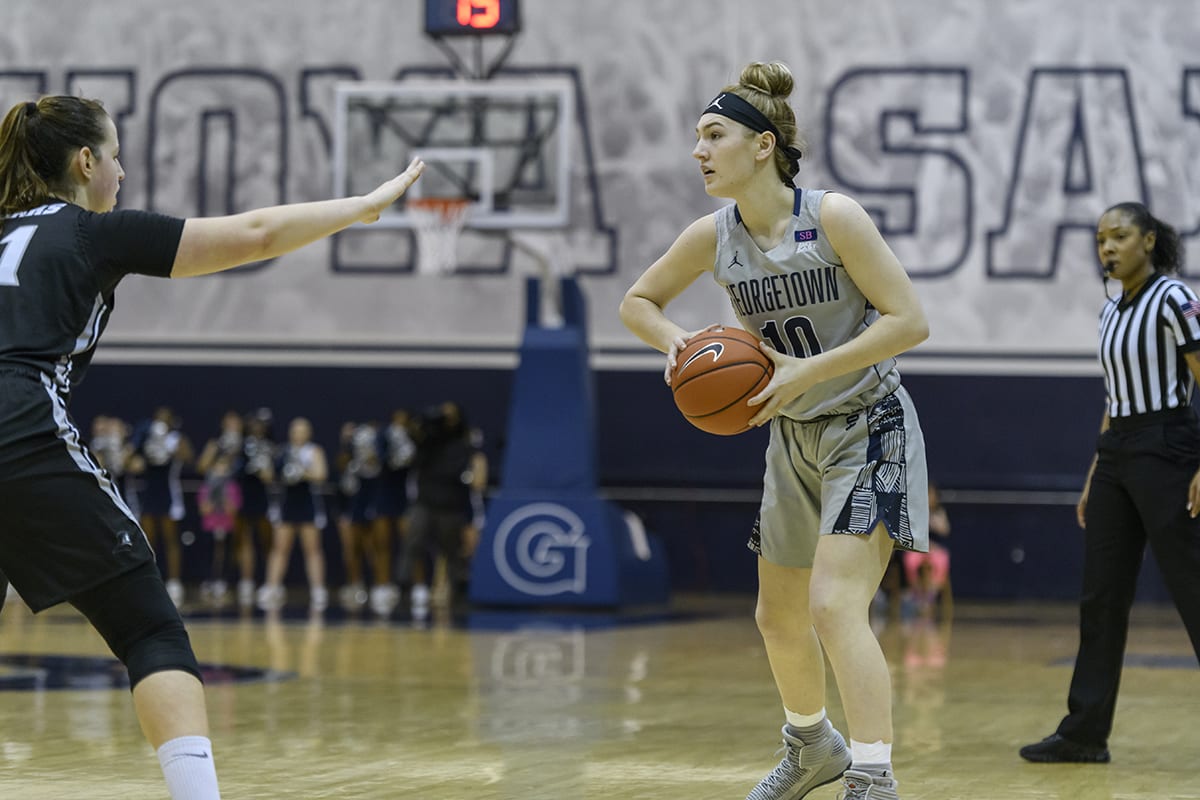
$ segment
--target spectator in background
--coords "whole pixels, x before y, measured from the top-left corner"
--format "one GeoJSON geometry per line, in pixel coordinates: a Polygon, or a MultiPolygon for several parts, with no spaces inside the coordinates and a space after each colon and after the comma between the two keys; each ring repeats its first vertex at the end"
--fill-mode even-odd
{"type": "MultiPolygon", "coordinates": [[[[244,420],[244,434],[241,445],[241,458],[237,461],[236,474],[242,498],[242,504],[235,529],[239,540],[247,542],[252,551],[256,545],[264,555],[271,551],[273,536],[273,510],[270,489],[275,479],[275,463],[277,447],[272,427],[273,415],[269,408],[260,408],[244,420]]],[[[239,582],[238,599],[239,605],[248,606],[254,602],[254,585],[252,580],[239,582]]]]}
{"type": "Polygon", "coordinates": [[[184,497],[181,484],[181,475],[184,468],[192,463],[194,456],[192,445],[181,429],[181,421],[169,407],[163,406],[156,409],[152,418],[138,426],[133,435],[133,453],[129,462],[129,471],[141,479],[139,501],[141,512],[140,523],[152,547],[157,549],[159,539],[163,542],[166,560],[166,591],[177,607],[184,602],[184,590],[182,579],[182,552],[178,524],[185,514],[184,497]]]}
{"type": "Polygon", "coordinates": [[[944,617],[948,617],[952,604],[950,581],[950,560],[948,542],[950,527],[948,516],[941,502],[937,486],[931,482],[928,490],[929,504],[929,550],[925,553],[903,551],[904,568],[918,614],[922,617],[933,617],[935,601],[941,598],[944,617]]]}
{"type": "Polygon", "coordinates": [[[389,616],[399,601],[399,590],[392,581],[393,539],[401,543],[405,540],[409,499],[409,472],[417,451],[412,430],[413,420],[406,409],[395,409],[389,424],[379,433],[379,448],[382,464],[376,503],[376,516],[371,536],[373,554],[374,580],[370,600],[373,611],[380,616],[389,616]]]}
{"type": "Polygon", "coordinates": [[[225,578],[225,540],[231,533],[234,553],[239,569],[238,596],[240,605],[249,605],[253,600],[256,557],[252,535],[239,523],[242,494],[239,474],[243,466],[244,422],[238,411],[230,410],[223,415],[218,435],[207,441],[197,461],[197,470],[205,479],[201,494],[208,486],[208,494],[219,492],[220,501],[211,516],[205,510],[203,500],[199,498],[202,529],[214,535],[213,572],[206,586],[202,586],[202,594],[206,589],[211,599],[221,601],[227,589],[225,578]],[[223,519],[222,509],[231,513],[231,520],[223,519]],[[224,463],[215,472],[219,461],[224,463]]]}
{"type": "Polygon", "coordinates": [[[265,583],[258,591],[258,603],[263,610],[273,611],[282,607],[286,599],[284,583],[294,541],[298,531],[309,587],[310,609],[315,612],[322,612],[328,605],[328,593],[325,583],[325,567],[321,536],[326,521],[319,485],[329,477],[324,449],[314,442],[311,423],[303,417],[297,417],[290,423],[288,441],[278,458],[277,475],[283,492],[279,522],[275,528],[273,545],[268,557],[265,583]]]}
{"type": "Polygon", "coordinates": [[[343,606],[351,610],[361,608],[369,600],[364,578],[364,560],[373,566],[374,551],[369,541],[377,518],[376,503],[382,469],[378,438],[379,432],[377,422],[347,423],[343,426],[338,464],[340,473],[339,487],[347,505],[345,524],[339,528],[346,574],[346,585],[342,591],[341,599],[343,606]]]}
{"type": "MultiPolygon", "coordinates": [[[[233,469],[235,453],[220,450],[204,473],[205,477],[198,494],[197,502],[201,516],[201,529],[212,537],[212,564],[210,577],[201,587],[202,595],[216,604],[223,603],[227,590],[225,570],[226,539],[236,526],[237,512],[241,505],[241,494],[233,469]]],[[[254,555],[248,537],[242,537],[243,541],[237,552],[242,581],[253,581],[254,555]]]]}
{"type": "Polygon", "coordinates": [[[416,493],[409,516],[404,551],[404,573],[411,584],[410,604],[414,618],[421,619],[428,614],[430,594],[426,579],[428,562],[444,558],[449,585],[456,585],[466,577],[468,563],[465,537],[471,520],[471,492],[483,490],[487,479],[487,460],[475,445],[460,407],[455,402],[445,402],[426,411],[417,427],[416,454],[414,462],[416,493]]]}
{"type": "Polygon", "coordinates": [[[431,588],[431,605],[438,607],[449,607],[453,603],[455,596],[466,592],[469,575],[469,563],[475,552],[485,523],[485,493],[489,476],[488,463],[483,451],[484,440],[482,431],[478,428],[470,428],[467,433],[470,444],[474,448],[469,471],[464,476],[464,481],[468,483],[468,505],[464,510],[467,521],[463,529],[461,546],[457,565],[444,554],[438,554],[433,561],[434,569],[431,588]]]}

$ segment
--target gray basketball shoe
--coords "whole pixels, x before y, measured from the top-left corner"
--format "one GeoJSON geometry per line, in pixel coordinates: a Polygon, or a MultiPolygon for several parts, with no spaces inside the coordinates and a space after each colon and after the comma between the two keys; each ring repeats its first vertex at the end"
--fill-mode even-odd
{"type": "Polygon", "coordinates": [[[843,793],[838,795],[838,800],[900,800],[896,790],[897,783],[889,773],[885,776],[849,769],[845,773],[843,779],[843,793]]]}
{"type": "Polygon", "coordinates": [[[784,749],[784,758],[747,796],[747,800],[799,800],[816,788],[836,781],[850,765],[851,758],[842,735],[827,722],[827,733],[810,744],[789,732],[789,726],[785,725],[782,730],[784,749]]]}

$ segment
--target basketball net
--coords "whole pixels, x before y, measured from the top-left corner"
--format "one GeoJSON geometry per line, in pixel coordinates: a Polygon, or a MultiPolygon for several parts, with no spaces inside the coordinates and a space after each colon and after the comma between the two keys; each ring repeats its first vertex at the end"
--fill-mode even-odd
{"type": "Polygon", "coordinates": [[[457,264],[457,243],[466,220],[469,203],[465,198],[419,197],[407,200],[408,215],[415,221],[414,229],[417,242],[417,273],[427,275],[448,275],[455,271],[457,264]]]}

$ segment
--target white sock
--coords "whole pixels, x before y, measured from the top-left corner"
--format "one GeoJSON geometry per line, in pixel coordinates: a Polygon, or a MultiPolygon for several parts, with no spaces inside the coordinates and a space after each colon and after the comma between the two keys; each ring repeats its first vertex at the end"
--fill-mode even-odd
{"type": "Polygon", "coordinates": [[[823,706],[818,713],[806,715],[797,713],[790,710],[785,707],[784,709],[787,723],[794,728],[807,728],[816,725],[826,718],[826,710],[823,706]]]}
{"type": "Polygon", "coordinates": [[[186,736],[173,739],[165,743],[158,749],[157,753],[171,799],[176,800],[219,800],[220,796],[212,752],[211,739],[199,736],[186,736]]]}
{"type": "Polygon", "coordinates": [[[878,768],[890,767],[892,746],[890,742],[886,744],[881,740],[868,744],[851,739],[851,745],[852,767],[857,768],[861,765],[870,765],[878,768]]]}

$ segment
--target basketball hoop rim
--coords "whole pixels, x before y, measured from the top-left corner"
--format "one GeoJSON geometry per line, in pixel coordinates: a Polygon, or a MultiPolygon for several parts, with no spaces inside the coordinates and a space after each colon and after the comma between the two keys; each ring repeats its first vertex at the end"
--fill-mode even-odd
{"type": "Polygon", "coordinates": [[[410,211],[439,216],[443,221],[450,222],[465,217],[471,202],[465,198],[451,197],[433,197],[423,196],[409,199],[407,203],[410,211]]]}

